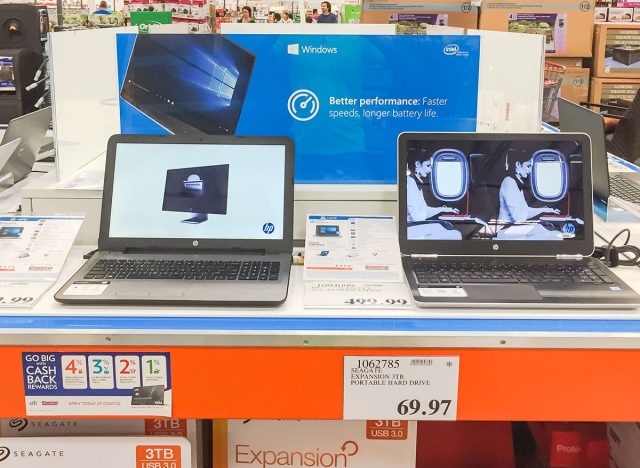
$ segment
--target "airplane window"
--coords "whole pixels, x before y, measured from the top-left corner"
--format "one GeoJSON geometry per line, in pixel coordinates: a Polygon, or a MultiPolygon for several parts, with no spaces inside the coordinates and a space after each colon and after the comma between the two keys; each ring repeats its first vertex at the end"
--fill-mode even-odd
{"type": "Polygon", "coordinates": [[[436,151],[433,156],[433,168],[431,173],[433,193],[439,199],[445,201],[455,201],[460,199],[467,193],[469,174],[467,161],[463,153],[457,150],[451,150],[447,149],[436,151]]]}
{"type": "Polygon", "coordinates": [[[549,202],[553,202],[561,200],[566,194],[568,186],[568,180],[566,159],[563,154],[553,150],[542,150],[534,153],[532,164],[532,176],[531,183],[534,196],[540,201],[549,202]]]}

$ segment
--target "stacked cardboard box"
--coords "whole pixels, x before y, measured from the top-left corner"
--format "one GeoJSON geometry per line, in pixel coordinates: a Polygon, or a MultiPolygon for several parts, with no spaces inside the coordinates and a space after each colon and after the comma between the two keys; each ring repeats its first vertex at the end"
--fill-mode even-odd
{"type": "Polygon", "coordinates": [[[609,468],[609,450],[606,433],[606,425],[602,423],[571,423],[549,422],[529,422],[528,426],[535,441],[538,460],[542,466],[550,468],[609,468]]]}
{"type": "Polygon", "coordinates": [[[578,103],[587,101],[589,96],[589,85],[590,69],[583,66],[585,61],[581,58],[567,58],[555,57],[549,59],[549,62],[564,66],[565,69],[560,89],[559,96],[573,102],[578,103]]]}
{"type": "Polygon", "coordinates": [[[15,419],[0,419],[0,436],[8,440],[12,438],[30,438],[41,437],[58,438],[95,437],[91,440],[98,440],[102,437],[119,436],[159,436],[182,437],[187,439],[191,450],[191,467],[200,468],[204,465],[201,451],[202,441],[202,430],[201,423],[196,420],[174,419],[110,419],[102,418],[98,419],[84,418],[17,418],[15,419]]]}
{"type": "Polygon", "coordinates": [[[426,0],[418,4],[412,0],[363,0],[361,12],[361,23],[374,24],[396,24],[398,34],[426,34],[427,25],[447,26],[472,29],[477,28],[478,20],[478,8],[465,0],[426,0]]]}
{"type": "Polygon", "coordinates": [[[178,437],[38,437],[8,438],[0,437],[0,458],[3,468],[85,468],[89,466],[93,468],[117,468],[164,467],[188,468],[192,466],[189,458],[190,448],[188,440],[178,437]]]}
{"type": "Polygon", "coordinates": [[[640,423],[608,423],[607,433],[610,447],[610,468],[633,468],[638,466],[640,450],[640,423]]]}
{"type": "Polygon", "coordinates": [[[545,51],[548,57],[591,57],[591,40],[594,22],[594,13],[595,3],[591,0],[559,3],[551,0],[542,0],[535,2],[496,0],[491,0],[482,3],[480,15],[479,28],[489,30],[536,34],[545,35],[545,51]]]}
{"type": "Polygon", "coordinates": [[[590,101],[602,103],[615,103],[621,100],[631,102],[640,87],[640,24],[608,24],[596,24],[594,36],[592,74],[590,101]]]}

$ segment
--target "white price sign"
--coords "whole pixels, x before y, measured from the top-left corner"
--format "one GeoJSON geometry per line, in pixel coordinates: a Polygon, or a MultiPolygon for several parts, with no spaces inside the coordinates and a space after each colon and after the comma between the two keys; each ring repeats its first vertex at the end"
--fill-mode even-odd
{"type": "Polygon", "coordinates": [[[456,420],[457,414],[458,383],[459,375],[459,356],[420,357],[344,356],[344,378],[343,419],[348,420],[370,419],[391,420],[456,420]]]}
{"type": "Polygon", "coordinates": [[[52,283],[46,282],[4,282],[0,281],[0,307],[32,307],[44,292],[51,287],[52,283]]]}
{"type": "Polygon", "coordinates": [[[363,283],[332,281],[305,281],[305,288],[304,305],[308,308],[339,308],[386,309],[409,308],[413,307],[413,302],[405,283],[363,283]]]}

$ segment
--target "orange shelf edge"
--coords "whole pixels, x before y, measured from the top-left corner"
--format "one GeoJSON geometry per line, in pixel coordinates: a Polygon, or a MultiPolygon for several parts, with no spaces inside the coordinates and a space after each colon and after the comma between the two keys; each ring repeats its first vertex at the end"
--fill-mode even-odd
{"type": "Polygon", "coordinates": [[[22,351],[79,352],[152,350],[171,353],[171,367],[173,387],[173,416],[181,418],[231,419],[254,418],[317,419],[342,419],[343,357],[347,355],[410,356],[460,356],[458,420],[505,420],[640,421],[640,401],[637,397],[637,390],[640,386],[640,350],[490,349],[434,349],[264,348],[159,347],[0,347],[0,368],[3,374],[0,389],[0,417],[23,417],[25,412],[21,357],[22,351]]]}

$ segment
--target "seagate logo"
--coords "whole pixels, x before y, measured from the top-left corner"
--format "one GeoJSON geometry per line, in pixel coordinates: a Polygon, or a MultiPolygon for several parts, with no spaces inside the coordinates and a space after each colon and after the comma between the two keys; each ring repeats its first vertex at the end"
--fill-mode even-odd
{"type": "Polygon", "coordinates": [[[5,460],[9,457],[10,453],[10,449],[8,447],[4,446],[3,446],[1,447],[0,448],[0,462],[5,460]]]}
{"type": "Polygon", "coordinates": [[[15,418],[9,421],[9,427],[15,429],[19,432],[23,431],[26,427],[28,423],[27,419],[23,419],[15,418]]]}
{"type": "Polygon", "coordinates": [[[200,244],[199,243],[198,240],[194,240],[192,243],[193,246],[196,247],[200,244]]]}
{"type": "Polygon", "coordinates": [[[446,55],[453,55],[457,54],[460,50],[460,49],[459,45],[455,44],[449,44],[443,48],[443,53],[446,55]]]}

